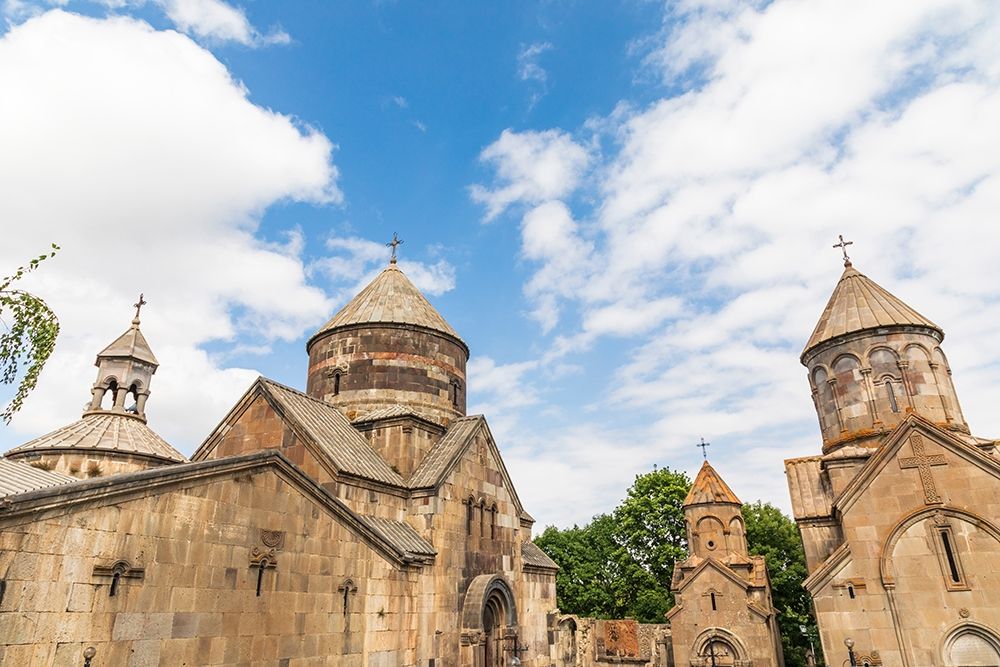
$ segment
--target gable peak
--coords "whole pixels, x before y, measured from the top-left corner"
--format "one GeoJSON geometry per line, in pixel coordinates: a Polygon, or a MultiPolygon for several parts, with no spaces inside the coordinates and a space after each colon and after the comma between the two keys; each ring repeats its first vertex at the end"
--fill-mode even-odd
{"type": "Polygon", "coordinates": [[[742,505],[742,503],[709,462],[705,460],[695,479],[693,484],[683,503],[684,506],[703,504],[731,504],[742,505]]]}

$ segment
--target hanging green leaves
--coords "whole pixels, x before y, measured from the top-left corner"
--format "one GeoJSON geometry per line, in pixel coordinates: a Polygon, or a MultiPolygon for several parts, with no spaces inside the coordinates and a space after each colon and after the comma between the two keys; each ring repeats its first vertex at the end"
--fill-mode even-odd
{"type": "Polygon", "coordinates": [[[15,395],[2,413],[3,422],[9,423],[14,414],[20,409],[29,392],[35,388],[42,368],[53,352],[59,331],[59,323],[55,314],[42,299],[25,291],[11,288],[14,283],[33,271],[45,260],[54,256],[60,248],[52,243],[51,252],[38,256],[0,281],[0,368],[0,384],[14,384],[20,376],[15,395]]]}

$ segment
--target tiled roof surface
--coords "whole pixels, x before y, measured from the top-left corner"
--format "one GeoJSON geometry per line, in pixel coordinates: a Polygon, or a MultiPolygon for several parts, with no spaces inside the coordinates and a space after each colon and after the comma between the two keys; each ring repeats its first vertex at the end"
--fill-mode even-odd
{"type": "Polygon", "coordinates": [[[184,462],[186,458],[163,439],[141,420],[127,415],[110,413],[90,414],[66,426],[10,450],[8,454],[32,451],[42,451],[56,449],[75,449],[108,451],[149,456],[176,462],[184,462]]]}
{"type": "Polygon", "coordinates": [[[369,444],[366,440],[334,406],[265,378],[260,378],[261,382],[289,416],[303,428],[314,443],[325,451],[338,469],[350,474],[396,486],[405,486],[403,479],[369,444]]]}
{"type": "Polygon", "coordinates": [[[474,434],[483,420],[483,416],[478,415],[454,420],[445,434],[431,450],[409,480],[409,487],[414,488],[421,488],[435,486],[442,476],[449,470],[456,459],[463,452],[468,441],[474,434]]]}
{"type": "Polygon", "coordinates": [[[555,570],[559,569],[558,565],[539,547],[534,543],[530,541],[524,541],[521,545],[521,554],[524,565],[532,567],[555,570]]]}
{"type": "Polygon", "coordinates": [[[366,525],[388,542],[395,546],[402,554],[407,555],[430,557],[437,553],[433,546],[422,537],[408,524],[399,521],[363,515],[358,515],[359,519],[366,525]]]}
{"type": "Polygon", "coordinates": [[[79,481],[74,478],[60,473],[42,470],[21,462],[0,458],[0,497],[22,493],[34,490],[79,481]]]}
{"type": "Polygon", "coordinates": [[[727,503],[742,504],[739,500],[706,459],[684,501],[684,505],[711,503],[727,503]]]}
{"type": "Polygon", "coordinates": [[[426,420],[428,418],[403,405],[392,405],[386,407],[373,410],[352,420],[351,423],[357,424],[396,417],[411,416],[416,416],[426,420]]]}
{"type": "Polygon", "coordinates": [[[344,326],[359,324],[378,323],[411,324],[442,332],[460,340],[458,333],[453,329],[395,264],[391,264],[384,270],[333,317],[317,334],[344,326]]]}
{"type": "Polygon", "coordinates": [[[833,501],[832,490],[822,477],[821,463],[822,459],[818,456],[786,460],[785,467],[792,505],[793,514],[796,519],[827,516],[831,514],[833,501]]]}
{"type": "Polygon", "coordinates": [[[138,320],[134,320],[132,327],[99,353],[97,357],[132,357],[155,365],[159,365],[138,325],[138,320]]]}
{"type": "Polygon", "coordinates": [[[898,325],[914,325],[927,327],[941,331],[938,326],[851,266],[847,266],[827,304],[805,348],[805,352],[824,342],[845,334],[880,327],[898,325]]]}

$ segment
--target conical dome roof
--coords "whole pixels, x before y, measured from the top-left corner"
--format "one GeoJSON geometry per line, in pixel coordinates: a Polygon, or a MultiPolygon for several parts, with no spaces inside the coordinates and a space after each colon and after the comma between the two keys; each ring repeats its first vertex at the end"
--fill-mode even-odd
{"type": "Polygon", "coordinates": [[[43,452],[53,450],[68,450],[99,451],[142,456],[173,463],[187,461],[185,457],[150,428],[144,422],[130,415],[105,412],[101,414],[89,413],[79,420],[8,451],[7,456],[33,452],[43,452]]]}
{"type": "Polygon", "coordinates": [[[313,340],[326,332],[345,327],[370,324],[396,324],[416,326],[442,333],[465,345],[460,336],[436,310],[398,267],[395,263],[391,263],[313,336],[313,340]]]}
{"type": "Polygon", "coordinates": [[[686,506],[698,504],[725,503],[741,505],[742,503],[706,459],[682,505],[686,506]]]}
{"type": "Polygon", "coordinates": [[[134,358],[158,367],[158,363],[148,343],[139,329],[139,321],[137,317],[132,322],[132,326],[97,355],[98,359],[103,358],[134,358]]]}
{"type": "Polygon", "coordinates": [[[933,329],[943,334],[941,328],[847,263],[844,271],[819,320],[816,327],[803,351],[803,357],[809,351],[822,343],[850,333],[889,326],[919,326],[933,329]]]}

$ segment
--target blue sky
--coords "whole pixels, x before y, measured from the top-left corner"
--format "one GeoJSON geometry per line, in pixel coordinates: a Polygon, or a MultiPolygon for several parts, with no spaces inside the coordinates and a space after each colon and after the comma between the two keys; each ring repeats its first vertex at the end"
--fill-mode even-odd
{"type": "Polygon", "coordinates": [[[64,250],[28,283],[55,307],[64,326],[59,348],[24,411],[0,435],[3,449],[76,419],[93,380],[93,354],[127,327],[138,291],[147,294],[142,326],[161,362],[147,409],[152,427],[189,454],[258,373],[304,387],[306,339],[386,262],[385,240],[400,232],[402,266],[471,346],[470,409],[486,413],[527,507],[541,522],[568,525],[614,507],[633,478],[657,465],[696,471],[700,436],[712,442],[710,456],[741,498],[788,504],[781,460],[818,451],[818,433],[799,353],[842,269],[832,245],[840,232],[852,239],[856,266],[944,327],[960,399],[976,434],[1000,433],[992,397],[1000,372],[1000,301],[995,214],[1000,197],[1000,11],[990,2],[733,1],[472,3],[226,3],[219,0],[164,0],[54,3],[5,0],[0,47],[0,176],[8,189],[0,204],[5,236],[0,265],[13,266],[57,241],[64,250]]]}

